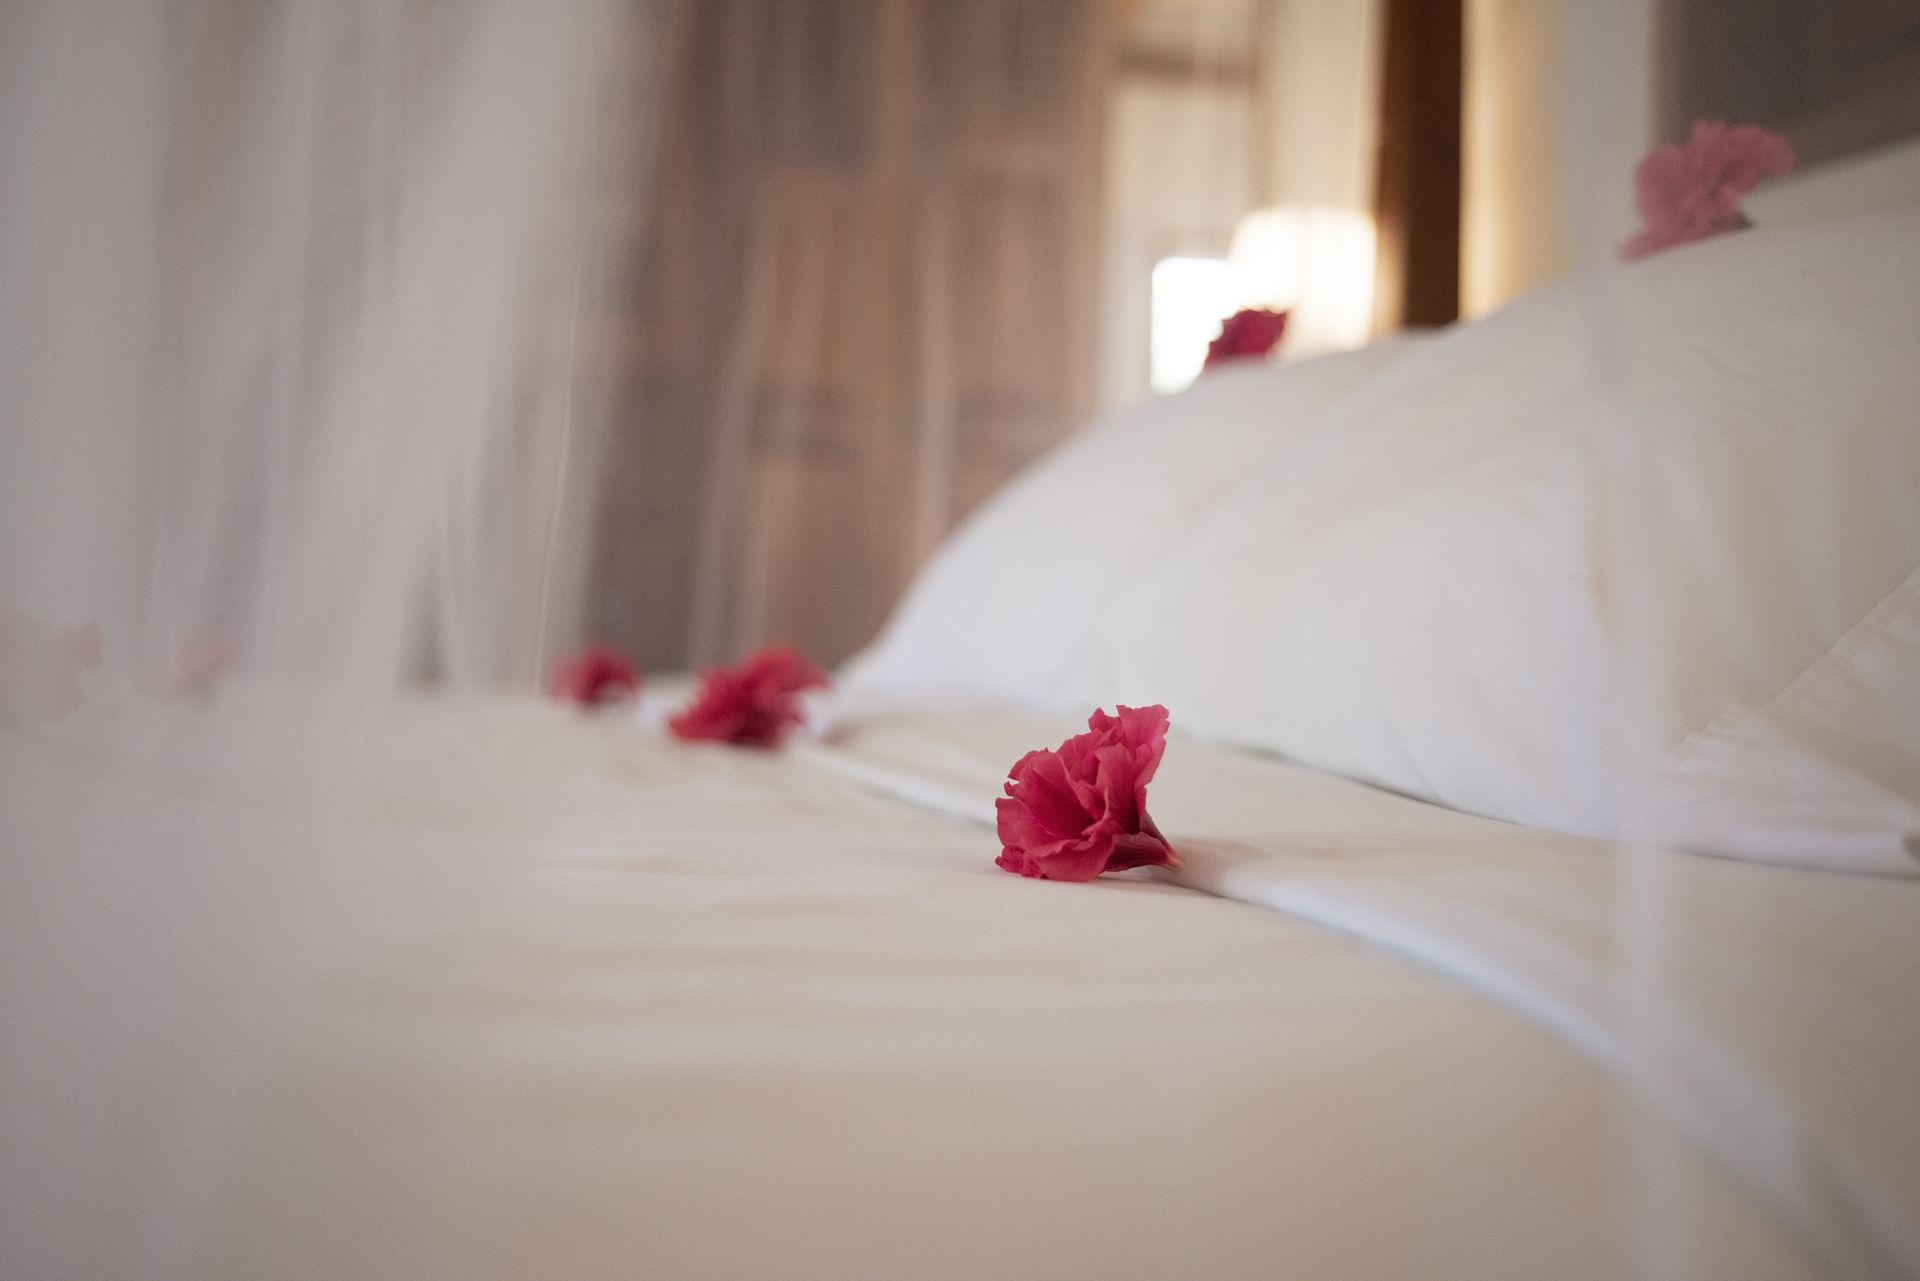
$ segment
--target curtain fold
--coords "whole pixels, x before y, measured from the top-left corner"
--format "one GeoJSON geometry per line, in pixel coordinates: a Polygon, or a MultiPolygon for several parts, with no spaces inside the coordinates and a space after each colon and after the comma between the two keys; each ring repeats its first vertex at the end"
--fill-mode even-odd
{"type": "Polygon", "coordinates": [[[593,399],[572,352],[575,313],[589,290],[594,144],[628,134],[635,118],[604,93],[614,54],[645,38],[646,12],[594,0],[549,5],[222,0],[108,4],[64,1],[8,6],[8,112],[0,145],[5,347],[14,357],[0,385],[9,484],[0,593],[41,614],[99,619],[111,664],[149,675],[196,636],[223,635],[255,670],[386,687],[428,676],[458,683],[530,682],[549,630],[577,631],[554,610],[580,593],[554,580],[578,572],[579,551],[556,556],[591,487],[565,483],[574,459],[591,456],[593,399]]]}

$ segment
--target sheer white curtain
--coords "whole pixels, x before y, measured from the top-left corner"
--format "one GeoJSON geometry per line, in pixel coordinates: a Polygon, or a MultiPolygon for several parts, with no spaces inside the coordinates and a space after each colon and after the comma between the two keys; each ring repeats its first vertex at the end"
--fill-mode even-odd
{"type": "Polygon", "coordinates": [[[591,459],[604,399],[579,382],[576,313],[593,298],[600,265],[594,187],[641,161],[651,13],[595,0],[436,3],[432,0],[27,0],[0,15],[0,94],[0,423],[5,423],[0,593],[36,615],[100,620],[110,666],[151,672],[194,636],[220,632],[255,670],[386,686],[423,675],[490,683],[531,679],[546,645],[570,639],[586,486],[572,472],[591,459]]]}

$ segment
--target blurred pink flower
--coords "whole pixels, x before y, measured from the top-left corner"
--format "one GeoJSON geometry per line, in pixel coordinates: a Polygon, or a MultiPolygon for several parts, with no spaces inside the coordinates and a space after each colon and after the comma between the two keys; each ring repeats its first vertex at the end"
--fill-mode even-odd
{"type": "Polygon", "coordinates": [[[603,646],[591,646],[555,666],[550,677],[550,693],[553,698],[574,703],[582,707],[591,707],[634,696],[639,686],[639,677],[631,661],[619,651],[603,646]]]}
{"type": "Polygon", "coordinates": [[[1636,171],[1636,205],[1644,227],[1620,247],[1621,257],[1633,261],[1681,244],[1705,239],[1746,225],[1740,206],[1740,198],[1765,179],[1790,173],[1796,161],[1787,140],[1759,126],[1729,126],[1719,121],[1697,121],[1685,145],[1664,145],[1647,154],[1636,171]]]}
{"type": "Polygon", "coordinates": [[[36,719],[54,719],[75,708],[84,698],[78,678],[84,670],[100,666],[102,649],[100,631],[96,622],[56,630],[31,618],[8,603],[0,602],[0,724],[36,719]]]}
{"type": "Polygon", "coordinates": [[[196,633],[183,642],[175,656],[173,666],[163,688],[165,693],[181,697],[203,699],[211,697],[220,682],[238,659],[239,647],[228,633],[215,629],[208,629],[196,633]]]}
{"type": "Polygon", "coordinates": [[[798,694],[808,689],[826,687],[829,677],[798,650],[788,645],[763,648],[735,666],[708,669],[693,703],[668,723],[673,734],[681,739],[719,741],[743,746],[776,747],[790,728],[801,723],[804,718],[798,694]]]}
{"type": "Polygon", "coordinates": [[[1163,754],[1169,717],[1163,705],[1141,708],[1117,707],[1115,717],[1097,709],[1090,718],[1088,731],[1065,740],[1058,749],[1030,751],[1012,766],[1003,797],[996,800],[998,834],[1003,846],[996,865],[1026,877],[1066,881],[1090,881],[1105,871],[1155,865],[1178,869],[1181,861],[1146,812],[1146,792],[1163,754]]]}
{"type": "Polygon", "coordinates": [[[1202,372],[1213,370],[1228,362],[1246,359],[1264,359],[1283,338],[1290,312],[1253,308],[1239,311],[1224,321],[1220,335],[1211,342],[1202,372]]]}

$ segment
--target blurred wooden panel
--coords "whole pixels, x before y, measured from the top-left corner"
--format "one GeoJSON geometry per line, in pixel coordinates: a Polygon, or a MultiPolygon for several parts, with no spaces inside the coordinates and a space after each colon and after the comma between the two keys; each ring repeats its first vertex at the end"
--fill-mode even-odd
{"type": "Polygon", "coordinates": [[[1461,150],[1463,90],[1463,0],[1390,0],[1387,6],[1375,210],[1377,242],[1374,330],[1385,334],[1407,327],[1445,325],[1458,317],[1460,296],[1461,150]]]}
{"type": "Polygon", "coordinates": [[[863,500],[859,473],[843,459],[816,452],[755,451],[746,497],[760,518],[752,523],[742,551],[735,629],[747,646],[761,637],[796,638],[810,653],[844,657],[869,639],[879,620],[865,611],[860,592],[847,590],[868,571],[869,560],[857,516],[863,500]]]}
{"type": "Polygon", "coordinates": [[[1067,282],[1068,227],[1057,184],[1040,175],[1006,175],[978,172],[964,176],[952,189],[954,233],[947,268],[953,279],[955,387],[963,396],[1004,391],[1030,398],[1048,397],[1058,390],[1068,337],[1059,313],[1067,282]]]}
{"type": "Polygon", "coordinates": [[[604,500],[600,506],[586,614],[587,639],[616,643],[659,666],[658,656],[681,653],[686,642],[686,612],[693,597],[700,490],[686,479],[700,474],[705,462],[700,434],[673,428],[692,419],[702,401],[699,385],[689,377],[649,375],[630,362],[633,373],[624,386],[622,419],[608,441],[602,469],[604,500]],[[663,425],[658,430],[633,430],[638,423],[663,425]]]}
{"type": "Polygon", "coordinates": [[[668,107],[650,191],[636,203],[636,265],[611,293],[621,300],[583,344],[629,388],[607,474],[595,597],[600,635],[657,669],[715,662],[771,640],[788,640],[833,663],[872,636],[927,549],[966,509],[1079,421],[1092,399],[1108,0],[702,0],[679,10],[668,107]]]}
{"type": "Polygon", "coordinates": [[[753,6],[755,42],[751,67],[745,72],[756,114],[754,129],[765,140],[768,153],[788,163],[848,168],[869,162],[874,144],[873,91],[877,76],[876,16],[879,0],[784,0],[753,6]]]}
{"type": "Polygon", "coordinates": [[[929,126],[945,136],[1008,132],[1057,123],[1075,90],[1069,78],[1073,42],[1085,37],[1084,5],[1070,0],[1036,3],[1031,0],[968,0],[962,4],[935,2],[925,5],[923,53],[927,93],[942,109],[925,117],[929,126]]]}
{"type": "Polygon", "coordinates": [[[766,386],[832,390],[854,398],[873,376],[871,353],[879,320],[864,293],[875,284],[875,271],[867,256],[875,210],[866,193],[824,172],[783,166],[765,177],[758,192],[757,207],[765,234],[772,240],[771,257],[765,279],[755,285],[767,291],[755,380],[766,386]]]}

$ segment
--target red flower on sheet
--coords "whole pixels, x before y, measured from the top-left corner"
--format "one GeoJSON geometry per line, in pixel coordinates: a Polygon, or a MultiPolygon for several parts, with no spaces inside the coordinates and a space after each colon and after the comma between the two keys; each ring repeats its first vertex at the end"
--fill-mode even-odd
{"type": "Polygon", "coordinates": [[[9,604],[0,603],[0,723],[60,717],[84,700],[79,678],[82,672],[100,665],[103,648],[97,622],[56,630],[33,619],[9,604]]]}
{"type": "Polygon", "coordinates": [[[1146,812],[1146,792],[1164,752],[1169,716],[1164,706],[1118,707],[1116,716],[1097,709],[1090,718],[1088,731],[1065,740],[1058,749],[1030,751],[1013,766],[1002,797],[996,800],[998,834],[1003,846],[996,865],[1023,876],[1064,881],[1090,881],[1104,872],[1144,866],[1180,867],[1180,859],[1146,812]]]}
{"type": "Polygon", "coordinates": [[[829,677],[796,649],[785,645],[762,648],[737,665],[707,670],[693,703],[669,722],[670,730],[680,739],[719,741],[741,746],[776,747],[789,729],[803,722],[803,713],[798,695],[805,690],[826,687],[829,677]]]}
{"type": "Polygon", "coordinates": [[[1785,175],[1794,168],[1795,158],[1787,140],[1759,126],[1729,126],[1719,121],[1696,121],[1685,144],[1654,148],[1640,163],[1635,176],[1636,206],[1643,223],[1642,229],[1620,247],[1621,257],[1633,261],[1685,243],[1701,240],[1748,225],[1740,209],[1741,198],[1764,179],[1785,175]]]}
{"type": "Polygon", "coordinates": [[[1223,322],[1221,333],[1210,344],[1202,372],[1213,370],[1231,361],[1247,359],[1264,359],[1281,340],[1287,327],[1290,312],[1254,308],[1241,310],[1223,322]]]}
{"type": "Polygon", "coordinates": [[[586,707],[591,707],[632,697],[639,689],[639,677],[632,663],[620,652],[605,646],[591,646],[554,667],[550,680],[551,697],[586,707]]]}

